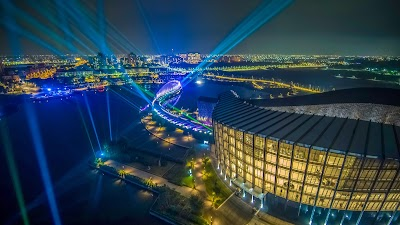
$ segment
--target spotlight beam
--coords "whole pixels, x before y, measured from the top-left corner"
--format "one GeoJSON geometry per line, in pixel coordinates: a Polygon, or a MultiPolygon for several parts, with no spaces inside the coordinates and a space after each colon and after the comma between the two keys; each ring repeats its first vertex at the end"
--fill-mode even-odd
{"type": "Polygon", "coordinates": [[[37,122],[36,114],[34,108],[28,103],[26,112],[28,120],[28,123],[32,137],[34,148],[38,162],[40,171],[41,173],[43,182],[50,208],[53,219],[53,223],[56,225],[61,225],[61,221],[56,201],[52,183],[51,179],[43,146],[40,134],[39,126],[37,122]]]}
{"type": "Polygon", "coordinates": [[[18,171],[13,153],[9,135],[5,122],[1,124],[1,138],[4,151],[7,160],[7,164],[10,174],[14,188],[14,189],[17,199],[18,204],[22,218],[23,224],[26,225],[30,225],[29,221],[26,207],[22,190],[21,185],[19,178],[18,171]]]}
{"type": "Polygon", "coordinates": [[[80,114],[81,119],[84,126],[85,131],[87,135],[88,139],[92,149],[94,157],[95,157],[95,153],[93,144],[91,140],[89,132],[85,121],[83,115],[82,111],[79,105],[78,106],[78,110],[80,114]]]}
{"type": "Polygon", "coordinates": [[[200,72],[214,63],[210,62],[216,55],[218,59],[225,54],[254,32],[289,5],[294,1],[292,0],[273,0],[270,2],[264,2],[249,16],[227,36],[212,52],[208,58],[204,60],[190,73],[181,81],[182,85],[185,86],[197,77],[198,72],[200,72]]]}
{"type": "Polygon", "coordinates": [[[147,18],[146,14],[143,8],[142,2],[140,0],[136,0],[136,4],[138,7],[141,15],[150,34],[152,40],[157,49],[157,51],[160,55],[160,49],[158,43],[155,38],[155,36],[147,18]]]}
{"type": "Polygon", "coordinates": [[[106,96],[107,108],[108,114],[109,130],[110,137],[110,141],[112,141],[112,132],[111,117],[111,113],[109,96],[109,92],[107,90],[106,96]]]}
{"type": "Polygon", "coordinates": [[[91,110],[86,94],[84,94],[84,98],[85,102],[88,112],[92,125],[96,138],[100,151],[102,151],[102,150],[99,138],[98,136],[96,127],[94,121],[91,110]]]}

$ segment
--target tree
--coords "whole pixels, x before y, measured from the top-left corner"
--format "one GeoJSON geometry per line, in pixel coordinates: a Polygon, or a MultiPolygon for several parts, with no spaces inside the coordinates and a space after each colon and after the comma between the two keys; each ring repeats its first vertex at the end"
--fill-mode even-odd
{"type": "Polygon", "coordinates": [[[118,171],[118,175],[122,178],[124,178],[126,175],[127,174],[125,170],[122,169],[118,171]]]}
{"type": "Polygon", "coordinates": [[[191,195],[189,199],[189,202],[194,213],[195,214],[200,214],[202,209],[203,209],[204,205],[204,200],[201,196],[197,195],[191,195]]]}

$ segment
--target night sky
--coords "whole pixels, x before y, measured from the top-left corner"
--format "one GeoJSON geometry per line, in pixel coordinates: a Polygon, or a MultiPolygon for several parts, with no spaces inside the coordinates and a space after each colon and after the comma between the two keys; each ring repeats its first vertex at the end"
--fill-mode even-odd
{"type": "MultiPolygon", "coordinates": [[[[32,0],[14,1],[0,0],[0,54],[65,54],[69,53],[88,54],[107,51],[115,54],[133,52],[140,54],[163,54],[183,52],[192,52],[209,53],[243,20],[260,5],[261,0],[111,0],[88,0],[84,1],[64,0],[32,0]]],[[[331,54],[354,55],[400,55],[400,1],[396,0],[297,0],[234,48],[228,53],[293,54],[331,54]]]]}

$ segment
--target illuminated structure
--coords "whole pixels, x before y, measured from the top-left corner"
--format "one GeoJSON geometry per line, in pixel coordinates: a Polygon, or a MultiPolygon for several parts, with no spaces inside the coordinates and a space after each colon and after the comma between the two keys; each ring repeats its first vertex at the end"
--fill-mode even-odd
{"type": "Polygon", "coordinates": [[[162,106],[166,106],[168,104],[172,106],[174,106],[177,102],[181,93],[182,89],[180,82],[176,80],[172,80],[160,88],[155,97],[152,103],[154,105],[155,102],[160,102],[158,103],[162,106]]]}
{"type": "Polygon", "coordinates": [[[212,135],[212,130],[207,126],[196,120],[181,110],[174,108],[174,105],[178,102],[182,92],[182,87],[179,81],[175,80],[172,80],[160,88],[155,97],[152,103],[153,111],[160,117],[168,122],[180,127],[185,130],[198,132],[198,133],[207,135],[208,137],[212,135]]]}
{"type": "Polygon", "coordinates": [[[399,220],[400,194],[400,175],[399,171],[400,147],[400,127],[392,125],[361,120],[283,112],[267,109],[250,104],[233,93],[224,93],[219,97],[219,101],[213,113],[213,123],[215,143],[215,153],[221,174],[230,179],[230,183],[237,185],[244,193],[248,193],[261,200],[261,207],[269,202],[268,196],[278,199],[285,207],[298,208],[298,216],[302,208],[306,207],[308,212],[307,219],[310,224],[318,220],[318,224],[333,224],[331,215],[341,213],[339,221],[349,220],[352,214],[352,224],[371,224],[385,217],[385,224],[397,224],[399,220]]]}
{"type": "Polygon", "coordinates": [[[215,107],[218,100],[219,99],[201,96],[200,96],[197,101],[198,111],[197,119],[202,122],[203,122],[208,125],[211,125],[212,123],[212,113],[215,107]]]}

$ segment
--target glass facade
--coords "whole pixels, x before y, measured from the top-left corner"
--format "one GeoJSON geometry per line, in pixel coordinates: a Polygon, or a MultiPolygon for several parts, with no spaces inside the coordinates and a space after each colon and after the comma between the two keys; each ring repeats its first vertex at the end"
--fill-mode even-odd
{"type": "Polygon", "coordinates": [[[232,179],[243,180],[243,183],[250,184],[251,188],[258,189],[265,193],[270,193],[285,199],[299,203],[324,208],[354,211],[396,211],[400,203],[400,186],[399,161],[392,159],[383,159],[363,157],[358,155],[345,154],[346,149],[323,149],[316,146],[306,146],[299,143],[293,143],[236,130],[214,121],[213,125],[216,145],[215,152],[220,167],[225,174],[232,179]]]}

